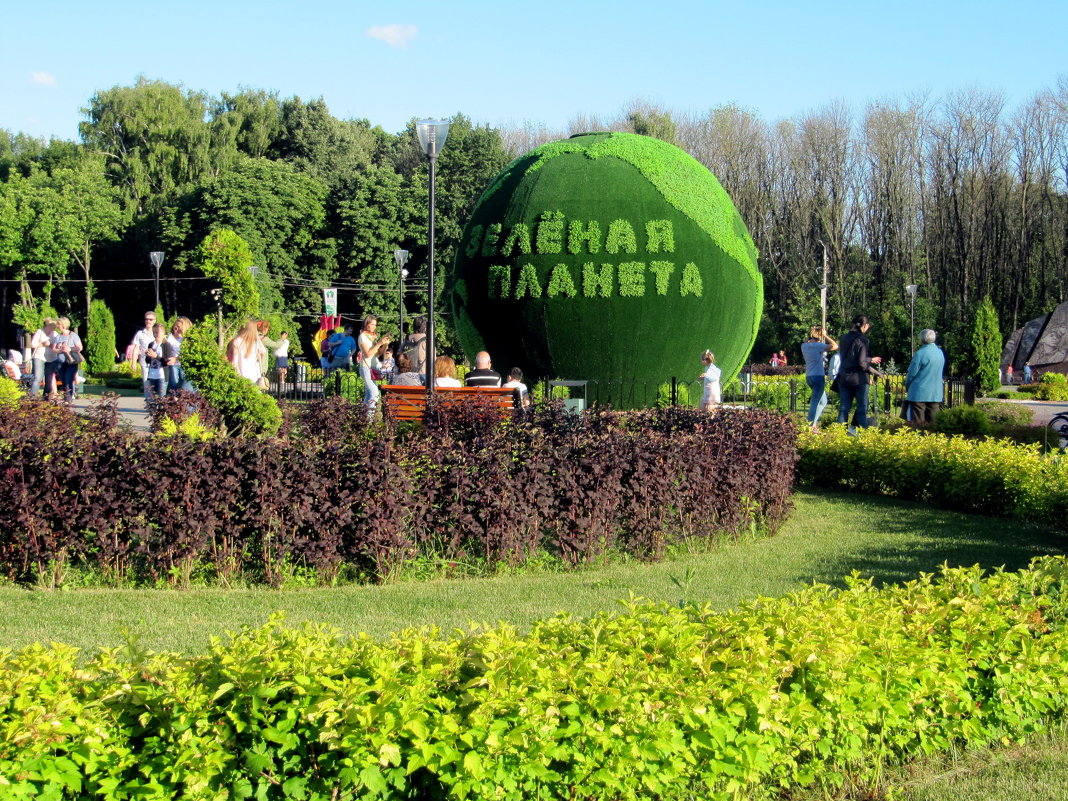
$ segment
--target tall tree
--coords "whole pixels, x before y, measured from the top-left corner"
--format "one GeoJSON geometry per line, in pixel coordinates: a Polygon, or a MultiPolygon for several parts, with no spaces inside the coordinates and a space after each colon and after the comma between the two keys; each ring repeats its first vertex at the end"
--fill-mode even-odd
{"type": "Polygon", "coordinates": [[[997,315],[990,297],[986,296],[979,305],[974,316],[971,339],[971,366],[978,390],[985,395],[989,395],[1000,387],[1000,358],[1002,350],[1002,342],[997,315]]]}
{"type": "Polygon", "coordinates": [[[124,190],[138,213],[157,207],[177,189],[190,185],[212,172],[211,133],[206,119],[209,109],[207,98],[202,94],[160,81],[149,81],[141,75],[133,87],[117,87],[94,94],[83,112],[88,119],[80,125],[80,134],[88,147],[106,156],[109,174],[124,190]]]}
{"type": "Polygon", "coordinates": [[[93,250],[100,242],[113,241],[120,237],[128,219],[117,190],[106,178],[103,158],[98,156],[86,156],[74,167],[56,169],[49,178],[56,195],[58,204],[58,231],[64,246],[84,275],[85,314],[88,319],[93,292],[91,273],[93,250]]]}

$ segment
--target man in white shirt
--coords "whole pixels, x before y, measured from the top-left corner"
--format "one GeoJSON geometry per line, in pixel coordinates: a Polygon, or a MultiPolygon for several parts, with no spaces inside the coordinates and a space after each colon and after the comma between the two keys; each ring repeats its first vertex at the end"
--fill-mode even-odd
{"type": "Polygon", "coordinates": [[[144,316],[145,328],[135,334],[131,343],[130,359],[139,363],[141,370],[141,374],[146,405],[152,400],[152,390],[148,378],[148,366],[146,362],[146,352],[148,348],[155,340],[152,330],[153,326],[156,322],[156,315],[154,311],[147,311],[144,316]]]}

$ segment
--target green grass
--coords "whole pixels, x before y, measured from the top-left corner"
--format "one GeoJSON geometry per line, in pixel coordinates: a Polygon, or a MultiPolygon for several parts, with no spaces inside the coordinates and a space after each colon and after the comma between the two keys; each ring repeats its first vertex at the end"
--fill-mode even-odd
{"type": "Polygon", "coordinates": [[[909,765],[893,769],[887,777],[887,785],[898,788],[900,801],[1048,801],[1068,798],[1068,732],[1062,727],[1022,745],[992,749],[976,749],[920,760],[909,765]]]}
{"type": "Polygon", "coordinates": [[[202,652],[212,636],[264,623],[272,613],[282,611],[289,622],[324,621],[349,632],[366,631],[378,637],[411,626],[436,626],[446,631],[476,622],[509,621],[521,626],[563,610],[581,616],[612,607],[632,594],[653,599],[707,602],[719,609],[730,608],[743,599],[763,595],[780,596],[812,581],[840,584],[843,576],[855,570],[880,582],[906,581],[941,564],[1022,567],[1036,554],[1063,552],[1068,541],[1046,530],[1015,521],[955,513],[886,498],[804,491],[795,495],[796,510],[777,535],[718,547],[711,552],[683,554],[661,564],[617,563],[566,574],[530,573],[484,579],[413,581],[380,586],[349,586],[319,589],[74,590],[51,592],[0,586],[0,647],[17,648],[34,642],[60,641],[91,652],[100,647],[122,645],[127,631],[146,649],[202,652]]]}

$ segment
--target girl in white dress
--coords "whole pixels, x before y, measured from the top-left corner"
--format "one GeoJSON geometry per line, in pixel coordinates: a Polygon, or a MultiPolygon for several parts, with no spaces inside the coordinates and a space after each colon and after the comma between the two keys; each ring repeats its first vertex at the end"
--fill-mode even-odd
{"type": "Polygon", "coordinates": [[[700,375],[704,388],[702,400],[702,410],[710,411],[721,402],[721,389],[720,384],[721,370],[715,364],[715,356],[709,349],[702,354],[702,361],[705,366],[704,372],[700,375]]]}

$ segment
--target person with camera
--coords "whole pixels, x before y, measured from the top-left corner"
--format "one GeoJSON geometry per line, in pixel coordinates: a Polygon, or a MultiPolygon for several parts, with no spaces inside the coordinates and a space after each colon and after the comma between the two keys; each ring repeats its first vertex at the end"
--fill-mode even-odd
{"type": "Polygon", "coordinates": [[[364,320],[358,340],[358,345],[360,357],[359,366],[359,372],[364,384],[364,402],[367,407],[367,413],[369,418],[373,419],[380,392],[371,371],[379,369],[379,359],[381,355],[389,346],[391,339],[389,335],[383,335],[376,343],[378,318],[374,315],[368,315],[364,320]]]}
{"type": "MultiPolygon", "coordinates": [[[[843,336],[840,343],[841,359],[838,377],[840,403],[838,423],[846,423],[849,419],[849,413],[854,400],[856,404],[855,424],[863,429],[871,426],[868,417],[869,391],[869,382],[872,377],[878,377],[883,374],[874,366],[881,364],[881,357],[873,357],[869,355],[870,342],[866,335],[871,326],[869,318],[862,314],[854,317],[852,329],[843,336]]],[[[850,425],[848,433],[855,434],[855,429],[850,425]]]]}

